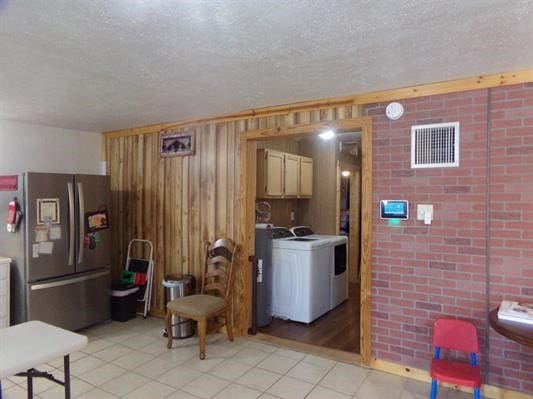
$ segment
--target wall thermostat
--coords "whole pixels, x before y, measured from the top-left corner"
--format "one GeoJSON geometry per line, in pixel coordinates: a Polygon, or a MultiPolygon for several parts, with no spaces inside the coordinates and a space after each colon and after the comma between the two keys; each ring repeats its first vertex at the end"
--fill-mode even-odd
{"type": "Polygon", "coordinates": [[[404,200],[380,200],[380,219],[408,219],[409,213],[409,208],[408,201],[404,200]]]}
{"type": "Polygon", "coordinates": [[[392,102],[387,105],[385,112],[388,119],[392,120],[396,120],[402,117],[404,113],[404,108],[402,104],[397,102],[392,102]]]}

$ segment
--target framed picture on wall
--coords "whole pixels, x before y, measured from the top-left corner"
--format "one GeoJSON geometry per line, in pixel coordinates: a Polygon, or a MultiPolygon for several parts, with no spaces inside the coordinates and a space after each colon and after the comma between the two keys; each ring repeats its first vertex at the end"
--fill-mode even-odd
{"type": "Polygon", "coordinates": [[[179,156],[194,155],[195,150],[194,145],[194,136],[193,132],[178,132],[180,133],[163,131],[160,135],[160,156],[163,157],[179,156]]]}

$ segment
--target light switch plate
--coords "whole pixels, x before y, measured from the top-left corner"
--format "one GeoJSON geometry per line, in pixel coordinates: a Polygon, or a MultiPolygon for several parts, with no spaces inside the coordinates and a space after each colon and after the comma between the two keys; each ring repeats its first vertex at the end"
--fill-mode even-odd
{"type": "Polygon", "coordinates": [[[417,220],[424,220],[424,216],[427,212],[431,213],[432,216],[433,214],[433,205],[429,204],[418,204],[417,207],[417,220]]]}

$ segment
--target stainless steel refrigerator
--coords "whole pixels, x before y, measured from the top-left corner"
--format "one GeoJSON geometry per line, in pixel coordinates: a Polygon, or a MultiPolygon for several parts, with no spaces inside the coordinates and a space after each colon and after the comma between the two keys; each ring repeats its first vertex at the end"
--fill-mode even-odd
{"type": "Polygon", "coordinates": [[[111,241],[110,219],[111,209],[110,181],[108,176],[40,173],[25,173],[16,177],[17,184],[9,190],[0,191],[0,213],[3,222],[7,216],[7,205],[16,196],[23,214],[17,232],[8,232],[5,224],[0,227],[0,255],[12,258],[11,272],[11,315],[12,325],[29,320],[39,320],[74,331],[110,318],[109,289],[110,285],[111,241]]]}

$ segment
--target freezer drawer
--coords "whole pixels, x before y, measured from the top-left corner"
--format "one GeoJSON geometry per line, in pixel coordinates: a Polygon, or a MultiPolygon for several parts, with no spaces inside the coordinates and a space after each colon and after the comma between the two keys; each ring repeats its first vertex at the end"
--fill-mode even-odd
{"type": "Polygon", "coordinates": [[[39,320],[73,331],[110,319],[110,301],[109,297],[110,279],[110,272],[106,270],[96,272],[63,279],[54,280],[41,283],[29,284],[29,320],[39,320]]]}

